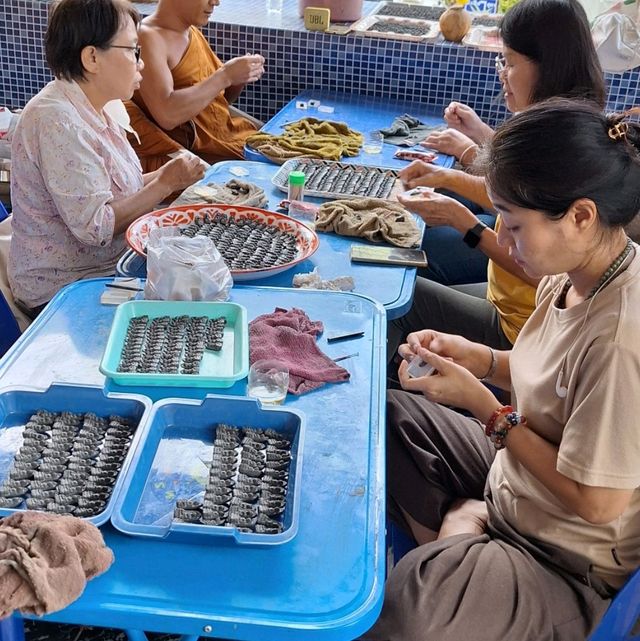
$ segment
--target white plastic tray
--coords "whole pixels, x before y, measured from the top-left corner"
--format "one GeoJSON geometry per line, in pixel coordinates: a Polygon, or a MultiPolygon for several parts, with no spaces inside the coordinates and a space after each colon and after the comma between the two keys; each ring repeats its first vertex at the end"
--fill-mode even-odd
{"type": "MultiPolygon", "coordinates": [[[[390,198],[398,182],[396,170],[385,168],[343,163],[336,161],[332,161],[309,158],[296,158],[286,161],[272,178],[272,183],[285,193],[288,189],[288,176],[291,171],[303,171],[306,176],[310,175],[312,168],[323,166],[337,167],[341,170],[343,177],[345,172],[360,172],[364,176],[370,177],[374,174],[387,177],[387,187],[381,192],[373,193],[369,190],[363,193],[348,191],[333,189],[319,190],[305,184],[304,192],[306,196],[329,199],[354,198],[373,197],[386,199],[390,198]]],[[[357,183],[360,187],[362,183],[357,183]]]]}

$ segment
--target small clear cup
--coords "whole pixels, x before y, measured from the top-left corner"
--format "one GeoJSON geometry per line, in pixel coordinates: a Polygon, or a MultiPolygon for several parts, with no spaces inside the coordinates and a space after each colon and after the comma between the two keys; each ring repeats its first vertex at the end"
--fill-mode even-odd
{"type": "Polygon", "coordinates": [[[363,147],[363,151],[368,154],[377,154],[382,152],[384,139],[382,132],[375,130],[377,131],[370,131],[365,134],[363,147]]]}
{"type": "Polygon", "coordinates": [[[259,399],[263,404],[269,404],[278,405],[283,403],[287,394],[289,382],[289,371],[287,365],[275,359],[265,359],[254,362],[249,371],[248,378],[247,394],[252,397],[259,399]]]}

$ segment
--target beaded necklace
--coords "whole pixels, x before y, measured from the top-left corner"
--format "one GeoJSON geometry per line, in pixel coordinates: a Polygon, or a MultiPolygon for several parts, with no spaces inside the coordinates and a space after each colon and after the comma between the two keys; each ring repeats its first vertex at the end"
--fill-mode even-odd
{"type": "MultiPolygon", "coordinates": [[[[587,300],[592,298],[601,288],[605,286],[614,275],[629,255],[633,247],[633,243],[630,238],[627,238],[627,242],[622,252],[617,256],[604,273],[597,283],[592,289],[586,299],[587,300]]],[[[558,299],[558,306],[564,309],[566,301],[566,296],[572,284],[569,278],[565,283],[558,299]]]]}

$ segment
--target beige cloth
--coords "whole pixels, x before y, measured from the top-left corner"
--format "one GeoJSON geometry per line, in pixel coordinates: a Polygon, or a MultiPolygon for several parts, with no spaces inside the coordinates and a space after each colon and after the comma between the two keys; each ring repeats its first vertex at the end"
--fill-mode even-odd
{"type": "Polygon", "coordinates": [[[316,231],[331,231],[341,235],[348,236],[361,237],[374,242],[388,242],[399,247],[413,247],[419,245],[421,239],[421,235],[413,215],[399,204],[381,199],[365,198],[361,199],[348,199],[332,201],[324,204],[319,208],[316,217],[316,231]]]}
{"type": "Polygon", "coordinates": [[[199,183],[191,186],[184,190],[171,206],[204,203],[216,203],[240,205],[262,208],[268,204],[268,199],[263,189],[257,185],[236,179],[232,179],[223,185],[215,183],[199,183]]]}
{"type": "Polygon", "coordinates": [[[530,428],[558,448],[557,471],[583,485],[633,490],[632,499],[622,515],[612,522],[600,525],[588,523],[569,510],[505,449],[499,452],[490,473],[491,490],[497,507],[506,520],[522,534],[589,557],[599,577],[614,587],[620,587],[631,572],[640,566],[640,441],[638,434],[638,419],[640,413],[640,325],[638,314],[640,307],[640,250],[635,246],[635,255],[629,267],[593,298],[568,309],[558,309],[554,304],[566,277],[559,276],[544,278],[538,289],[536,308],[520,333],[511,353],[512,402],[527,419],[530,428]],[[563,385],[567,389],[566,397],[560,397],[555,390],[563,385]]]}
{"type": "Polygon", "coordinates": [[[86,581],[106,571],[113,562],[113,552],[105,545],[99,529],[85,520],[74,517],[48,514],[30,511],[16,513],[0,521],[0,619],[8,616],[15,610],[28,614],[39,616],[62,609],[79,597],[84,589],[86,581]]]}
{"type": "Polygon", "coordinates": [[[364,140],[362,134],[349,128],[345,123],[319,120],[314,118],[306,118],[284,126],[285,133],[280,135],[259,132],[250,136],[246,140],[247,144],[274,162],[282,163],[291,158],[304,156],[320,158],[330,160],[339,160],[344,156],[356,156],[360,151],[364,140]]]}
{"type": "Polygon", "coordinates": [[[0,223],[0,289],[13,313],[20,328],[23,332],[28,327],[31,321],[16,305],[14,299],[8,280],[7,269],[11,239],[11,224],[12,218],[11,216],[0,223]]]}

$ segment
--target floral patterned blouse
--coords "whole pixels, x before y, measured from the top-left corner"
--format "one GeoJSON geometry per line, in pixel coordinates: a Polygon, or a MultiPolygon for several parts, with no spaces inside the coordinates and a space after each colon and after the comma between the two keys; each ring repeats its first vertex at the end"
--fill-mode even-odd
{"type": "Polygon", "coordinates": [[[119,126],[106,114],[99,116],[77,83],[57,79],[50,83],[27,104],[16,127],[12,142],[12,163],[11,188],[13,215],[8,277],[14,296],[28,309],[47,303],[61,287],[82,278],[112,274],[116,263],[126,247],[124,235],[114,236],[114,214],[110,202],[134,194],[144,186],[140,163],[119,126]]]}

